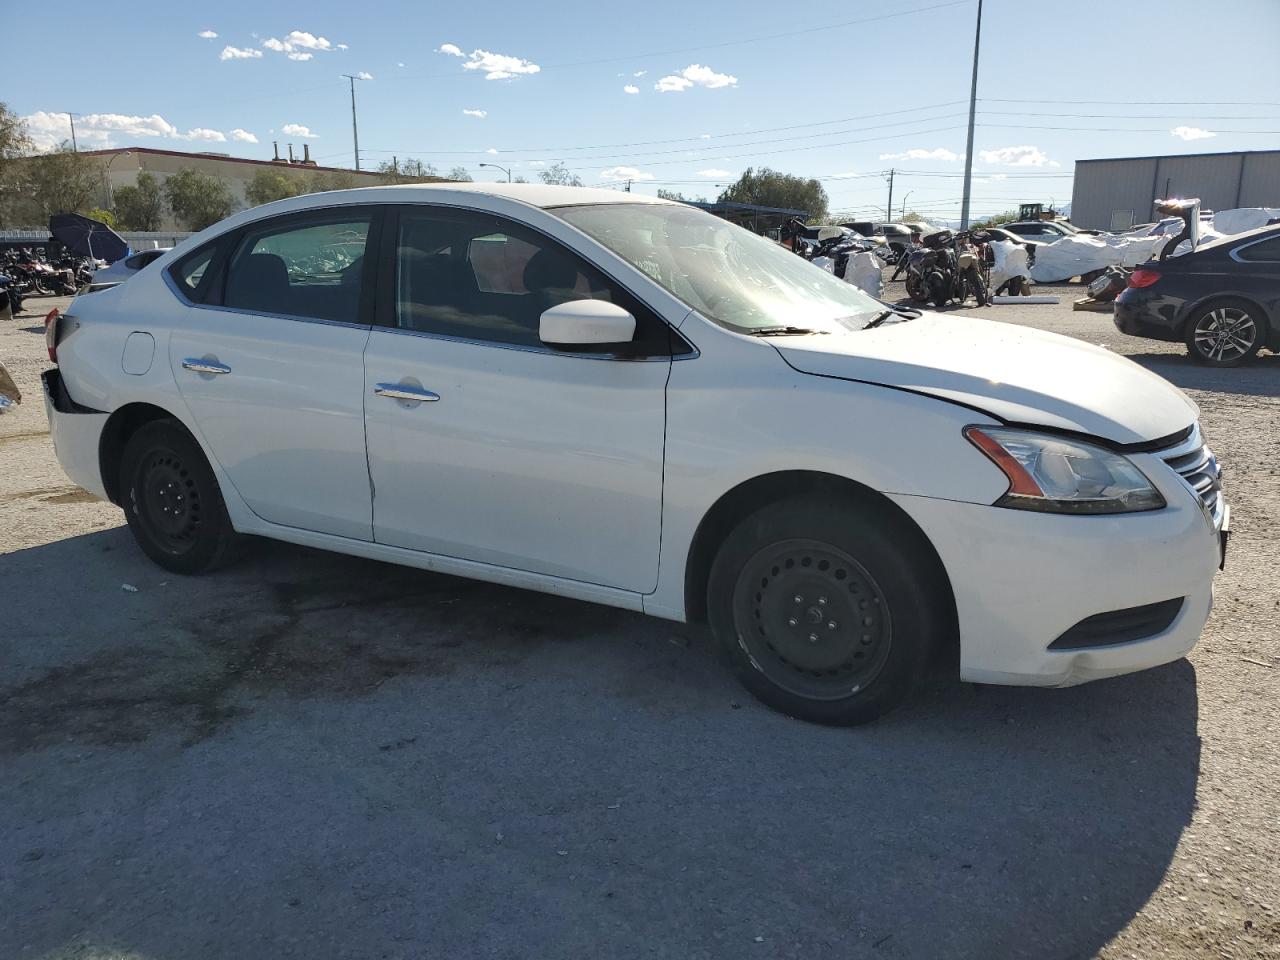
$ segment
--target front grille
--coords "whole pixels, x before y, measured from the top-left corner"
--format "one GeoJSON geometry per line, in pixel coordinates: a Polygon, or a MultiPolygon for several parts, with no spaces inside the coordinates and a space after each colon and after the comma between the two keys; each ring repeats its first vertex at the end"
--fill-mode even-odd
{"type": "Polygon", "coordinates": [[[1049,650],[1078,650],[1130,642],[1154,636],[1168,629],[1181,609],[1184,597],[1165,601],[1093,615],[1081,621],[1066,631],[1049,645],[1049,650]]]}
{"type": "Polygon", "coordinates": [[[1197,423],[1192,429],[1190,435],[1176,444],[1156,453],[1191,487],[1212,517],[1215,529],[1220,529],[1223,521],[1224,507],[1220,468],[1212,452],[1205,443],[1197,423]]]}

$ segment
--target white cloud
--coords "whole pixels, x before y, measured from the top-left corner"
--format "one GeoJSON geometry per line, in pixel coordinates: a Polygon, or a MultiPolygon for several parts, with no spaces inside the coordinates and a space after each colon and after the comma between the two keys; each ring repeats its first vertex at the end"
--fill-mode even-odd
{"type": "Polygon", "coordinates": [[[646,70],[640,70],[633,73],[632,76],[636,78],[642,77],[646,75],[648,71],[646,70]]]}
{"type": "Polygon", "coordinates": [[[359,71],[356,75],[358,79],[365,80],[373,80],[374,78],[372,74],[366,71],[359,71]]]}
{"type": "Polygon", "coordinates": [[[199,31],[198,37],[205,39],[214,39],[218,37],[218,34],[214,31],[210,29],[199,31]]]}
{"type": "Polygon", "coordinates": [[[699,139],[711,139],[712,135],[708,133],[704,133],[699,135],[699,139]]]}
{"type": "Polygon", "coordinates": [[[1186,141],[1205,139],[1216,136],[1214,132],[1201,128],[1181,125],[1171,129],[1170,133],[1174,136],[1186,141]]]}
{"type": "Polygon", "coordinates": [[[475,117],[481,119],[487,117],[487,111],[482,109],[464,109],[461,112],[465,115],[475,117]]]}
{"type": "Polygon", "coordinates": [[[337,49],[348,49],[346,44],[333,44],[327,38],[305,31],[293,30],[282,39],[270,37],[262,41],[261,46],[266,49],[287,54],[290,60],[299,61],[307,61],[313,59],[314,53],[309,51],[331,51],[337,49]]]}
{"type": "Polygon", "coordinates": [[[538,160],[534,160],[529,162],[529,166],[536,167],[542,167],[546,165],[545,161],[538,160]]]}
{"type": "Polygon", "coordinates": [[[920,148],[914,148],[898,153],[884,153],[879,156],[879,160],[935,160],[951,162],[958,160],[959,155],[947,149],[939,147],[931,150],[920,148]]]}
{"type": "Polygon", "coordinates": [[[325,50],[333,49],[333,46],[328,39],[303,31],[294,30],[287,35],[286,42],[294,46],[308,49],[325,50]]]}
{"type": "Polygon", "coordinates": [[[679,73],[662,77],[655,85],[655,90],[662,92],[681,92],[695,85],[711,89],[734,86],[738,83],[737,78],[728,74],[718,73],[708,67],[698,64],[692,64],[679,73]]]}
{"type": "Polygon", "coordinates": [[[405,67],[405,63],[401,62],[397,62],[396,65],[399,69],[405,67]]]}
{"type": "Polygon", "coordinates": [[[717,168],[708,168],[697,172],[701,176],[712,178],[722,178],[730,175],[730,171],[717,168]]]}
{"type": "Polygon", "coordinates": [[[629,94],[638,94],[640,91],[638,87],[634,85],[628,84],[623,87],[624,93],[629,94]]]}
{"type": "MultiPolygon", "coordinates": [[[[464,69],[483,72],[487,80],[496,80],[509,79],[520,74],[537,74],[541,69],[539,65],[523,58],[495,53],[477,48],[467,55],[467,61],[463,65],[464,69]]],[[[452,50],[444,49],[454,45],[442,45],[441,51],[452,54],[452,50]]]]}
{"type": "Polygon", "coordinates": [[[344,51],[349,49],[349,45],[345,43],[339,43],[335,45],[335,49],[344,51]]]}
{"type": "Polygon", "coordinates": [[[1036,167],[1054,164],[1045,153],[1035,146],[1027,145],[1020,145],[980,151],[979,158],[982,163],[1012,166],[1032,166],[1036,167]]]}
{"type": "MultiPolygon", "coordinates": [[[[189,128],[185,133],[158,114],[146,116],[105,113],[83,115],[76,120],[76,139],[83,145],[90,145],[96,148],[127,144],[131,141],[149,138],[191,141],[227,142],[227,135],[216,129],[201,127],[189,128]]],[[[52,149],[70,138],[70,128],[65,114],[39,111],[23,118],[38,150],[52,149]]],[[[238,128],[231,133],[231,138],[238,141],[256,143],[258,139],[252,134],[238,128]]]]}
{"type": "Polygon", "coordinates": [[[495,148],[488,148],[486,151],[487,154],[496,155],[500,152],[495,148]]]}
{"type": "Polygon", "coordinates": [[[443,43],[435,51],[437,52],[457,57],[464,57],[465,55],[461,49],[457,45],[450,43],[443,43]]]}
{"type": "Polygon", "coordinates": [[[307,126],[295,123],[289,123],[281,126],[281,132],[286,135],[302,137],[303,138],[315,138],[319,135],[313,133],[307,126]]]}
{"type": "Polygon", "coordinates": [[[629,166],[616,166],[600,172],[599,179],[611,182],[633,180],[654,180],[654,175],[629,166]]]}
{"type": "Polygon", "coordinates": [[[223,48],[219,55],[219,60],[223,60],[260,58],[262,55],[261,51],[251,48],[239,48],[228,45],[223,48]]]}

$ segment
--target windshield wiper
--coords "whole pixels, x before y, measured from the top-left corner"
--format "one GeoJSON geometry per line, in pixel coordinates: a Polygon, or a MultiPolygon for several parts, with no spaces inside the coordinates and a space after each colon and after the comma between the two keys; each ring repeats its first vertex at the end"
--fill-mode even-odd
{"type": "Polygon", "coordinates": [[[772,336],[791,336],[823,334],[828,332],[820,330],[795,326],[771,326],[757,328],[747,331],[750,335],[763,337],[772,336]]]}
{"type": "Polygon", "coordinates": [[[885,321],[891,317],[899,317],[903,319],[915,319],[922,315],[920,311],[909,309],[904,309],[899,308],[885,310],[879,313],[869,322],[862,329],[872,329],[882,325],[885,321]]]}

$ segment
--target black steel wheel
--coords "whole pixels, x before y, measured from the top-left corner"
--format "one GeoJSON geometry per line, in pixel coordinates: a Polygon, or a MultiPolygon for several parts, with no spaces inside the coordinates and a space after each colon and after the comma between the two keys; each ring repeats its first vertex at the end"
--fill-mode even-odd
{"type": "Polygon", "coordinates": [[[213,473],[198,444],[178,421],[161,419],[144,425],[128,440],[122,459],[119,489],[129,527],[140,547],[157,564],[174,572],[191,574],[214,568],[229,558],[236,538],[213,473]]]}
{"type": "Polygon", "coordinates": [[[1209,304],[1192,317],[1187,324],[1186,342],[1191,358],[1208,365],[1223,367],[1238,366],[1255,356],[1263,344],[1265,336],[1265,322],[1259,318],[1257,308],[1245,301],[1224,298],[1209,304]]]}
{"type": "Polygon", "coordinates": [[[741,682],[761,701],[788,714],[814,722],[845,725],[872,721],[904,700],[953,629],[949,596],[939,562],[921,536],[906,520],[827,496],[772,503],[744,520],[726,538],[712,566],[707,595],[710,625],[729,663],[741,682]]]}
{"type": "Polygon", "coordinates": [[[745,565],[734,592],[734,619],[741,645],[772,681],[788,692],[805,699],[838,700],[858,693],[873,681],[885,664],[892,642],[892,625],[887,603],[876,579],[847,552],[820,541],[806,538],[772,543],[759,550],[745,565]]]}

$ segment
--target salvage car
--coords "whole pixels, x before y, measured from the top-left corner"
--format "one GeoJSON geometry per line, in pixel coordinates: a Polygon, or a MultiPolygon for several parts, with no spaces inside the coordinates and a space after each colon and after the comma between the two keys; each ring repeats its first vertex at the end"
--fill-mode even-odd
{"type": "MultiPolygon", "coordinates": [[[[1232,367],[1247,362],[1263,348],[1280,352],[1280,227],[1269,226],[1200,244],[1194,251],[1175,255],[1167,247],[1158,260],[1141,264],[1129,276],[1127,288],[1117,297],[1114,309],[1114,324],[1124,334],[1158,340],[1185,343],[1190,357],[1209,366],[1232,367]]],[[[1175,237],[1170,237],[1169,246],[1175,247],[1175,237]]]]}
{"type": "Polygon", "coordinates": [[[967,681],[1060,687],[1178,660],[1195,644],[1209,612],[1229,516],[1216,463],[1199,430],[1196,405],[1166,381],[1103,348],[1026,328],[895,310],[753,233],[683,204],[604,190],[533,185],[447,184],[356,189],[292,198],[245,211],[196,235],[124,285],[81,298],[46,327],[53,368],[42,376],[55,450],[70,479],[122,508],[140,549],[165,570],[194,575],[227,562],[245,533],[635,610],[709,626],[734,674],[763,702],[807,721],[865,723],[900,703],[933,665],[954,663],[967,681]]]}
{"type": "Polygon", "coordinates": [[[160,258],[172,248],[164,247],[133,253],[114,263],[94,272],[88,288],[91,293],[115,286],[134,276],[137,272],[160,258]]]}

